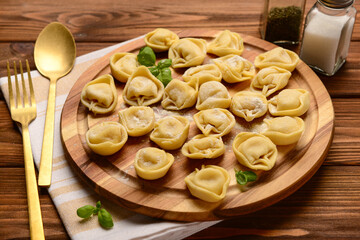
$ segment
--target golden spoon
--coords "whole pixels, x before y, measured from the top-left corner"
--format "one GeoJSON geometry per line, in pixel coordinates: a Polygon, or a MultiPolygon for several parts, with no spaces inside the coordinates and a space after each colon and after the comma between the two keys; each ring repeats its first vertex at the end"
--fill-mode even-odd
{"type": "Polygon", "coordinates": [[[74,38],[68,29],[60,23],[54,22],[46,26],[39,35],[36,41],[34,51],[34,56],[35,64],[39,72],[44,76],[50,79],[50,83],[44,132],[42,148],[40,166],[38,184],[40,186],[50,186],[51,182],[52,160],[53,151],[54,131],[55,97],[56,99],[56,81],[70,72],[74,64],[76,56],[76,48],[74,38]]]}

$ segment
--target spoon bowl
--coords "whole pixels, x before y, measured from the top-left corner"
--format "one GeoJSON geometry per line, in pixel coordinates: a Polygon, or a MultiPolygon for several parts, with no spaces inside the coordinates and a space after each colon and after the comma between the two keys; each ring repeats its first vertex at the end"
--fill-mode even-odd
{"type": "Polygon", "coordinates": [[[40,165],[38,185],[41,186],[50,186],[51,182],[52,160],[53,151],[54,131],[55,97],[56,98],[56,81],[70,72],[74,64],[76,56],[76,48],[74,38],[68,29],[62,24],[57,22],[53,22],[46,26],[39,35],[36,41],[34,51],[34,56],[35,64],[38,70],[42,75],[50,80],[49,95],[45,123],[40,165]]]}

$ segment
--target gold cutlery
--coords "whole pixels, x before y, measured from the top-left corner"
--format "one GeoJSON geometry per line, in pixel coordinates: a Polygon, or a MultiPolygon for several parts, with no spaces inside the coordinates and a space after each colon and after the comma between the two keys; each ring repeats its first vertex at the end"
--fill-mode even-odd
{"type": "Polygon", "coordinates": [[[28,96],[25,82],[23,74],[23,70],[21,60],[19,63],[19,67],[21,75],[22,91],[23,98],[21,99],[20,89],[17,74],[17,67],[14,60],[15,89],[16,99],[14,96],[11,80],[9,62],[7,63],[9,98],[11,116],[13,120],[20,123],[22,128],[22,133],[24,154],[25,174],[29,217],[30,233],[31,239],[44,239],[44,233],[41,212],[40,204],[34,166],[28,125],[35,119],[37,114],[36,109],[36,104],[28,60],[26,60],[26,66],[27,68],[30,98],[28,96]]]}
{"type": "Polygon", "coordinates": [[[57,80],[69,73],[74,64],[76,55],[76,48],[74,38],[68,29],[62,24],[57,22],[53,22],[46,26],[39,35],[36,41],[34,51],[34,58],[37,69],[42,75],[50,79],[50,83],[44,131],[39,173],[38,186],[50,186],[51,182],[53,149],[54,133],[54,120],[55,110],[56,88],[56,84],[57,80]]]}

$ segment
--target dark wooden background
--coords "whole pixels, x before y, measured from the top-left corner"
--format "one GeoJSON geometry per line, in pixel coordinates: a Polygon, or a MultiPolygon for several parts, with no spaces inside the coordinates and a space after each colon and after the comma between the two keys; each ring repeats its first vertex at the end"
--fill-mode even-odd
{"type": "MultiPolygon", "coordinates": [[[[358,20],[355,25],[347,61],[335,76],[331,77],[320,76],[332,98],[335,111],[335,135],[331,148],[323,165],[313,178],[294,194],[274,205],[258,212],[222,222],[194,235],[188,239],[313,239],[353,239],[360,238],[360,25],[358,20]]],[[[33,51],[35,40],[42,28],[52,21],[58,21],[66,25],[75,37],[78,56],[142,35],[158,27],[168,28],[172,30],[192,28],[230,30],[259,37],[259,22],[264,0],[199,0],[166,1],[142,0],[65,0],[57,1],[35,0],[1,0],[0,5],[0,76],[6,76],[6,60],[30,59],[31,69],[35,69],[33,58],[33,51]]],[[[3,96],[0,93],[0,239],[29,239],[28,218],[22,144],[21,135],[11,119],[3,96]]],[[[69,238],[46,190],[40,190],[40,198],[46,239],[65,239],[69,238]]],[[[316,0],[308,0],[306,6],[307,12],[316,0]]],[[[360,4],[357,0],[355,7],[360,10],[360,4]]]]}

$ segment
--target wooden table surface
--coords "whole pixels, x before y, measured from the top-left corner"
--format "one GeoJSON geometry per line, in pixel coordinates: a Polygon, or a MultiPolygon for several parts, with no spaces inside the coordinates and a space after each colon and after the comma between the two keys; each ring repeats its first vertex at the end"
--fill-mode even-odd
{"type": "MultiPolygon", "coordinates": [[[[360,23],[356,20],[346,64],[332,77],[319,76],[323,82],[331,96],[335,111],[335,132],[333,142],[325,162],[313,177],[295,193],[276,204],[260,211],[233,219],[229,219],[189,237],[189,239],[305,239],[324,239],[335,238],[340,239],[360,238],[360,23]]],[[[35,40],[41,29],[51,22],[58,21],[66,25],[75,37],[78,56],[142,35],[158,27],[168,28],[172,30],[195,28],[224,30],[224,29],[259,37],[259,22],[264,0],[240,1],[224,0],[220,1],[208,0],[195,1],[133,0],[67,0],[57,1],[35,0],[0,0],[0,76],[6,76],[6,60],[16,60],[28,58],[34,70],[33,51],[35,40]]],[[[29,239],[29,232],[22,143],[21,135],[11,118],[3,96],[0,93],[0,239],[29,239]]],[[[46,239],[69,239],[53,203],[46,190],[40,189],[40,198],[46,239]]],[[[306,6],[307,13],[316,0],[308,0],[306,6]]],[[[360,10],[360,3],[356,0],[355,7],[360,10]]]]}

